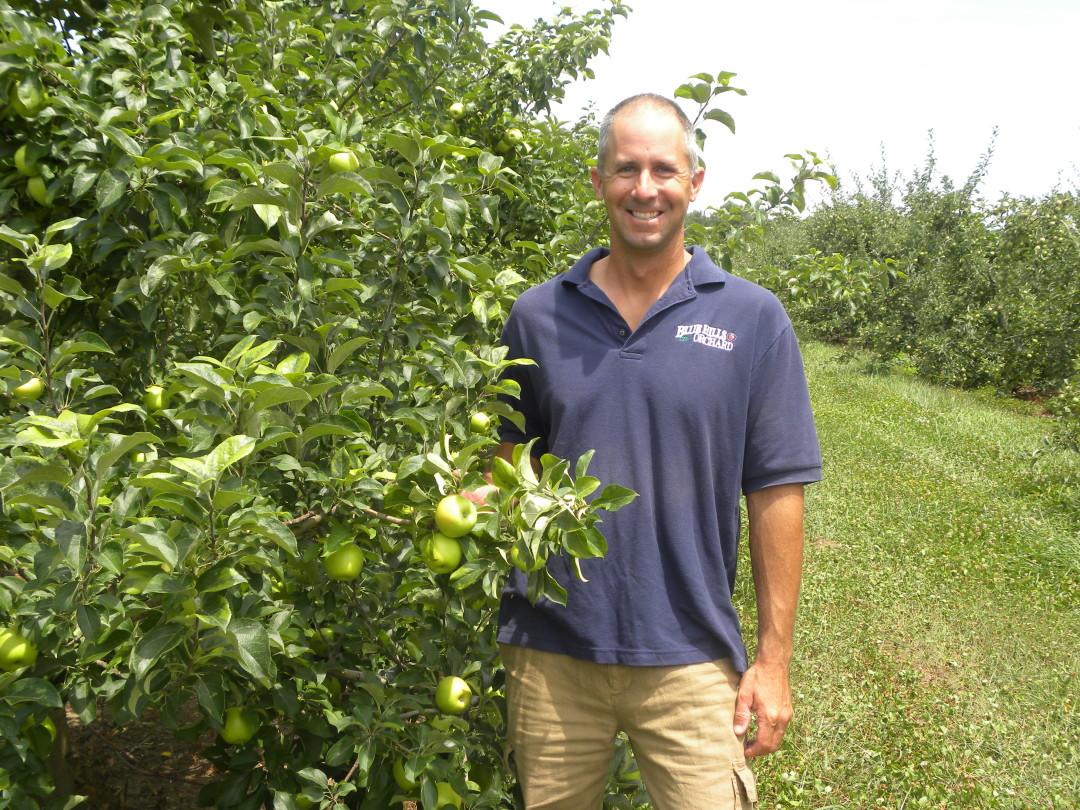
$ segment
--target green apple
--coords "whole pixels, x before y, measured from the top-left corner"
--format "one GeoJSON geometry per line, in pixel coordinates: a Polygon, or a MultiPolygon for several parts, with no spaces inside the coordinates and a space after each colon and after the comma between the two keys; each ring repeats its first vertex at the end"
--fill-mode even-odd
{"type": "Polygon", "coordinates": [[[309,628],[305,633],[309,641],[309,645],[314,653],[317,655],[325,657],[328,652],[328,646],[334,643],[337,633],[331,628],[325,627],[323,628],[309,628]]]}
{"type": "Polygon", "coordinates": [[[521,130],[517,128],[511,128],[504,133],[504,140],[511,146],[515,146],[520,144],[524,141],[524,136],[521,130]]]}
{"type": "Polygon", "coordinates": [[[446,782],[440,782],[436,784],[437,796],[437,810],[441,810],[449,806],[459,810],[462,808],[462,799],[460,795],[456,793],[450,784],[446,782]]]}
{"type": "Polygon", "coordinates": [[[14,163],[18,172],[28,177],[33,177],[39,175],[39,171],[36,167],[36,161],[28,160],[26,155],[27,145],[25,144],[17,149],[14,155],[14,163]]]}
{"type": "Polygon", "coordinates": [[[461,565],[463,553],[460,541],[437,531],[423,547],[422,556],[425,563],[429,569],[438,574],[445,574],[453,572],[461,565]]]}
{"type": "Polygon", "coordinates": [[[147,387],[143,400],[146,410],[151,413],[161,411],[166,407],[167,399],[163,387],[155,384],[147,387]]]}
{"type": "Polygon", "coordinates": [[[345,172],[354,172],[359,166],[359,161],[356,155],[351,151],[347,150],[343,150],[332,155],[328,160],[327,164],[329,169],[332,173],[345,172]]]}
{"type": "Polygon", "coordinates": [[[26,76],[22,81],[12,85],[9,93],[8,102],[11,108],[21,116],[25,118],[33,118],[45,106],[45,96],[39,80],[34,76],[26,76]]]}
{"type": "Polygon", "coordinates": [[[24,402],[35,401],[40,398],[46,388],[41,379],[35,376],[13,389],[13,394],[16,399],[24,402]]]}
{"type": "Polygon", "coordinates": [[[419,785],[419,780],[410,780],[405,773],[403,761],[399,759],[394,762],[392,770],[394,779],[398,786],[403,791],[411,791],[416,789],[419,785]]]}
{"type": "Polygon", "coordinates": [[[527,573],[538,570],[544,566],[545,560],[543,557],[539,556],[534,560],[532,565],[528,565],[528,555],[521,550],[517,543],[511,549],[509,556],[512,564],[520,570],[527,573]]]}
{"type": "Polygon", "coordinates": [[[435,703],[438,709],[445,714],[459,715],[469,707],[472,696],[472,691],[468,683],[463,679],[457,676],[448,676],[441,679],[437,686],[435,694],[435,703]]]}
{"type": "Polygon", "coordinates": [[[39,651],[25,636],[10,628],[0,628],[0,669],[10,672],[33,664],[37,657],[39,651]]]}
{"type": "Polygon", "coordinates": [[[502,138],[495,144],[495,151],[500,154],[504,154],[508,152],[512,149],[512,145],[504,138],[502,138]]]}
{"type": "Polygon", "coordinates": [[[486,432],[490,424],[490,418],[484,411],[478,411],[471,416],[470,421],[470,427],[473,433],[481,433],[486,432]]]}
{"type": "Polygon", "coordinates": [[[459,101],[451,104],[448,109],[448,114],[450,118],[456,121],[460,120],[466,116],[466,109],[465,104],[459,101]]]}
{"type": "Polygon", "coordinates": [[[26,187],[27,192],[31,198],[35,200],[39,205],[44,206],[48,205],[46,184],[43,178],[39,176],[29,177],[26,187]]]}
{"type": "Polygon", "coordinates": [[[242,707],[235,706],[227,709],[225,713],[225,723],[223,728],[220,732],[221,739],[228,744],[243,744],[250,740],[259,729],[258,721],[254,713],[242,707]]]}
{"type": "Polygon", "coordinates": [[[364,564],[364,556],[362,550],[353,542],[340,547],[322,559],[323,564],[330,578],[340,581],[347,581],[355,579],[360,573],[364,564]]]}
{"type": "Polygon", "coordinates": [[[32,717],[27,719],[22,728],[23,734],[29,740],[34,751],[43,758],[49,755],[57,736],[57,728],[51,716],[46,715],[40,723],[34,726],[32,717]],[[39,733],[39,729],[44,733],[39,733]]]}
{"type": "Polygon", "coordinates": [[[470,532],[475,525],[477,518],[476,504],[464,497],[456,494],[443,497],[436,508],[435,521],[440,532],[449,537],[460,537],[470,532]]]}

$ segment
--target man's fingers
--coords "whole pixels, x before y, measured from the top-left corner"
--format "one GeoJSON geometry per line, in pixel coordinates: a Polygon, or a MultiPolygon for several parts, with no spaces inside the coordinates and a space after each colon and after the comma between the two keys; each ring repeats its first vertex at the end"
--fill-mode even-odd
{"type": "Polygon", "coordinates": [[[750,723],[752,709],[750,699],[740,690],[737,696],[733,722],[733,730],[737,736],[741,736],[746,733],[750,723]]]}
{"type": "Polygon", "coordinates": [[[748,758],[763,756],[777,751],[780,747],[788,722],[783,719],[771,722],[759,714],[758,719],[757,737],[746,741],[744,748],[744,755],[748,758]]]}

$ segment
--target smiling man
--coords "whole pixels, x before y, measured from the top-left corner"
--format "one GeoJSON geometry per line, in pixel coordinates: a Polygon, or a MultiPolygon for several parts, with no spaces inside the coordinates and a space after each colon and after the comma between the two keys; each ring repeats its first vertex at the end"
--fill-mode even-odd
{"type": "Polygon", "coordinates": [[[533,451],[573,459],[595,448],[590,475],[634,489],[640,497],[600,523],[610,549],[603,559],[582,561],[583,583],[563,557],[548,561],[549,571],[569,592],[566,606],[528,600],[524,575],[515,572],[502,599],[499,636],[507,674],[508,742],[528,809],[600,810],[613,741],[620,730],[628,734],[655,810],[749,808],[756,804],[756,786],[745,760],[777,750],[792,713],[788,676],[802,559],[803,485],[820,479],[821,463],[801,359],[790,321],[773,295],[718,268],[701,250],[684,245],[684,219],[704,180],[691,124],[674,101],[644,94],[623,101],[603,119],[592,183],[608,214],[610,247],[593,249],[565,273],[524,293],[516,303],[502,335],[512,357],[531,357],[537,365],[515,368],[525,429],[503,421],[500,454],[509,459],[515,444],[537,439],[533,451]],[[746,495],[749,543],[758,610],[758,654],[750,665],[733,603],[742,495],[746,495]],[[752,715],[757,721],[757,736],[746,738],[752,715]]]}

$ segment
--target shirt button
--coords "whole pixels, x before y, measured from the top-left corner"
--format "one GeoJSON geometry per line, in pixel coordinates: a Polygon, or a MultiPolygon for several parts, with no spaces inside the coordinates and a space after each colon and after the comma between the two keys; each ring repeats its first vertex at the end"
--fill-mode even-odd
{"type": "Polygon", "coordinates": [[[626,333],[626,330],[624,329],[620,329],[619,331],[619,335],[625,337],[626,333]]]}

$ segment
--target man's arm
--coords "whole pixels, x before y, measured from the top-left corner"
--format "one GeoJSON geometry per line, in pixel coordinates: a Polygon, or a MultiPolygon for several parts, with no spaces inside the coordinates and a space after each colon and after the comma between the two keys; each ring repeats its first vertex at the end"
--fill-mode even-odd
{"type": "Polygon", "coordinates": [[[794,624],[802,573],[804,492],[803,484],[788,484],[761,489],[748,494],[749,545],[758,613],[758,647],[755,661],[744,675],[740,684],[733,725],[736,734],[746,734],[752,714],[757,717],[757,737],[746,741],[745,754],[748,758],[765,755],[778,749],[792,714],[792,704],[789,684],[789,671],[793,648],[794,624]]]}

